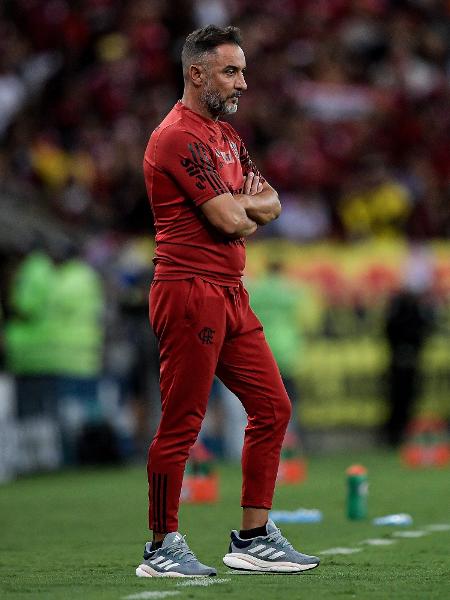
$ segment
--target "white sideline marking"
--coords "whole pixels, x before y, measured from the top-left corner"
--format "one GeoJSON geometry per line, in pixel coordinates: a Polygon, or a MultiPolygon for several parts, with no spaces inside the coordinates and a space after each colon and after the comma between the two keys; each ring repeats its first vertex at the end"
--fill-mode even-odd
{"type": "Polygon", "coordinates": [[[425,536],[429,534],[430,532],[419,530],[411,530],[407,531],[399,531],[393,532],[392,536],[403,538],[417,538],[425,536]]]}
{"type": "Polygon", "coordinates": [[[425,525],[424,529],[431,532],[437,532],[450,531],[450,524],[431,524],[426,526],[425,525]]]}
{"type": "Polygon", "coordinates": [[[363,551],[362,550],[362,548],[355,548],[335,547],[337,548],[333,548],[325,550],[319,553],[320,554],[331,555],[336,555],[340,554],[343,555],[347,555],[359,552],[363,551]]]}
{"type": "Polygon", "coordinates": [[[395,542],[397,541],[384,538],[374,538],[370,539],[367,539],[360,542],[360,544],[365,544],[375,546],[384,546],[391,545],[397,543],[395,542]]]}
{"type": "Polygon", "coordinates": [[[177,587],[186,587],[197,586],[206,587],[217,584],[222,584],[230,581],[230,579],[219,579],[212,577],[207,578],[187,580],[179,583],[177,583],[177,587]]]}
{"type": "Polygon", "coordinates": [[[123,598],[123,600],[137,600],[156,599],[163,598],[180,594],[180,591],[145,591],[143,592],[130,595],[123,598]]]}
{"type": "MultiPolygon", "coordinates": [[[[271,576],[276,577],[280,577],[280,572],[268,571],[264,572],[260,571],[254,571],[234,570],[230,570],[228,574],[237,575],[241,575],[260,576],[269,577],[271,576]]],[[[293,572],[289,573],[289,576],[292,577],[295,575],[302,575],[302,570],[297,572],[293,572]]]]}
{"type": "MultiPolygon", "coordinates": [[[[431,524],[424,526],[423,530],[417,530],[397,531],[392,533],[392,536],[399,538],[410,538],[408,539],[419,538],[428,535],[433,532],[450,531],[450,524],[440,523],[442,524],[431,524]]],[[[322,555],[336,555],[340,554],[345,555],[361,552],[362,548],[353,548],[338,547],[334,548],[331,548],[318,553],[322,555]]],[[[370,538],[359,542],[360,545],[385,546],[395,544],[396,540],[381,538],[370,538]]]]}

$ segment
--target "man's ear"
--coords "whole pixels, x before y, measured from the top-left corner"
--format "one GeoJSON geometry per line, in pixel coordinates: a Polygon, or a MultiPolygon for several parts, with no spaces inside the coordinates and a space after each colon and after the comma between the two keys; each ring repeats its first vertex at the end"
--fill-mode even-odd
{"type": "Polygon", "coordinates": [[[194,86],[199,87],[204,83],[205,75],[205,70],[203,66],[201,65],[191,65],[189,69],[189,71],[190,79],[194,86]]]}

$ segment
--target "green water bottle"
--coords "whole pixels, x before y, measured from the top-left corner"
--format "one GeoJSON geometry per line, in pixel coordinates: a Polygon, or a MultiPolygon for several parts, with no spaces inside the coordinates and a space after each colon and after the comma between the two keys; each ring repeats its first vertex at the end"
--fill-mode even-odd
{"type": "Polygon", "coordinates": [[[347,515],[349,519],[358,520],[367,518],[368,514],[368,482],[367,469],[361,465],[352,465],[346,470],[347,480],[347,515]]]}

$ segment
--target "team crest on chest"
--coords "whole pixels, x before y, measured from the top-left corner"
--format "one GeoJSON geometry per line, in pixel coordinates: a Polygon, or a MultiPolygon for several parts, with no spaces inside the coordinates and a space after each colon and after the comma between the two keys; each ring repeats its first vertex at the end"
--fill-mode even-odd
{"type": "Polygon", "coordinates": [[[239,160],[240,156],[239,155],[239,151],[235,142],[230,141],[229,144],[232,151],[236,159],[239,160]]]}
{"type": "Polygon", "coordinates": [[[216,148],[215,151],[216,156],[221,159],[221,161],[225,164],[229,164],[234,162],[234,160],[230,152],[226,152],[219,150],[221,149],[216,148]]]}

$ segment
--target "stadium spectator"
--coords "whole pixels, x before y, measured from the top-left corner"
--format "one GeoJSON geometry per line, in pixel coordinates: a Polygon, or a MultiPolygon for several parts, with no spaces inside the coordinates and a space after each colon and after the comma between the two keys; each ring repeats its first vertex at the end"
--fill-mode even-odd
{"type": "MultiPolygon", "coordinates": [[[[325,0],[320,2],[235,0],[182,0],[175,2],[140,0],[126,3],[115,0],[31,0],[9,0],[0,4],[0,243],[5,262],[1,285],[5,319],[9,319],[4,272],[11,270],[14,255],[39,231],[49,240],[62,237],[92,242],[92,256],[109,286],[116,276],[117,256],[130,240],[152,237],[152,226],[141,170],[141,158],[149,133],[182,93],[178,51],[187,32],[208,22],[231,22],[242,28],[249,63],[247,99],[234,120],[255,160],[279,192],[284,208],[281,218],[257,235],[289,238],[299,243],[329,240],[353,243],[387,234],[398,239],[426,240],[450,237],[450,166],[449,5],[443,2],[372,0],[325,0]],[[370,163],[373,156],[381,157],[389,189],[368,191],[367,181],[362,195],[361,166],[370,163]],[[376,198],[376,211],[372,210],[368,196],[376,198]]],[[[115,327],[124,312],[110,307],[124,300],[113,284],[107,307],[115,327]]],[[[447,302],[448,288],[444,265],[437,285],[443,306],[447,302]]],[[[109,338],[108,344],[126,372],[125,358],[109,338]]],[[[336,296],[343,294],[340,280],[329,287],[336,296]]],[[[348,330],[348,322],[342,319],[336,330],[348,330]]],[[[339,311],[333,306],[329,313],[336,322],[339,311]]]]}
{"type": "MultiPolygon", "coordinates": [[[[354,2],[335,0],[320,3],[232,1],[163,3],[157,0],[122,3],[112,0],[81,2],[38,0],[27,2],[12,0],[3,5],[0,15],[1,44],[0,85],[0,134],[6,152],[5,165],[9,187],[29,182],[48,208],[57,214],[63,223],[132,233],[148,232],[151,225],[145,214],[146,198],[138,160],[148,134],[181,93],[177,48],[186,32],[209,19],[218,23],[232,20],[243,28],[247,55],[251,59],[249,103],[236,120],[256,158],[281,193],[301,194],[306,186],[321,204],[320,214],[331,216],[331,226],[317,224],[317,209],[314,237],[340,236],[354,238],[337,207],[337,199],[346,194],[361,156],[383,154],[388,172],[399,176],[400,184],[419,178],[432,188],[432,201],[426,193],[412,208],[411,219],[396,219],[394,229],[400,235],[415,235],[424,212],[429,223],[419,235],[448,237],[450,228],[448,208],[444,219],[435,216],[448,206],[450,167],[450,132],[448,70],[449,9],[446,3],[388,2],[354,2]]],[[[300,213],[305,208],[302,195],[298,201],[300,213]]],[[[271,228],[264,235],[280,233],[271,228]]]]}

